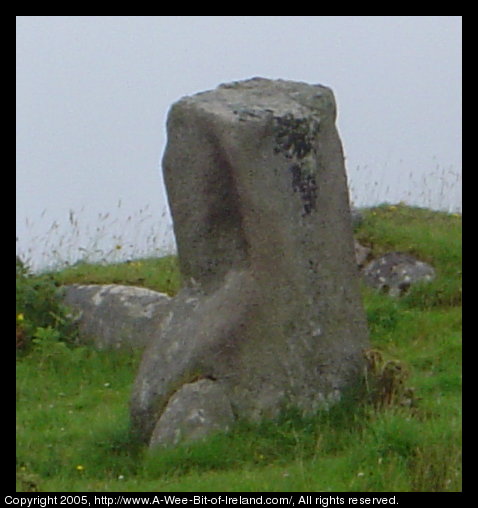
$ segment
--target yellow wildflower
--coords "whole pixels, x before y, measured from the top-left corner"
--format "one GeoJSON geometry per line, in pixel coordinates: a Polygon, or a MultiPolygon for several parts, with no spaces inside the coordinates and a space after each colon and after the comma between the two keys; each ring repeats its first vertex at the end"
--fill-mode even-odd
{"type": "Polygon", "coordinates": [[[77,465],[76,467],[76,470],[80,472],[83,471],[84,471],[85,467],[84,469],[84,466],[80,464],[81,465],[77,465]]]}
{"type": "Polygon", "coordinates": [[[24,315],[23,313],[19,313],[16,318],[18,322],[24,321],[24,315]]]}

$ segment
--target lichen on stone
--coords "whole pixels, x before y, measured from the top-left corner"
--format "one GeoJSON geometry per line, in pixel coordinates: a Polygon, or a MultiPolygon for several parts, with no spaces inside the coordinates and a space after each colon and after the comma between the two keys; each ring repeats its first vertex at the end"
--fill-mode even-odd
{"type": "Polygon", "coordinates": [[[315,174],[315,154],[314,143],[317,135],[320,129],[320,124],[319,120],[311,117],[298,118],[290,113],[280,116],[273,117],[274,122],[275,142],[274,153],[283,155],[286,159],[291,160],[291,164],[288,168],[292,178],[292,190],[299,193],[303,203],[304,216],[309,214],[315,209],[317,194],[317,184],[315,174]]]}

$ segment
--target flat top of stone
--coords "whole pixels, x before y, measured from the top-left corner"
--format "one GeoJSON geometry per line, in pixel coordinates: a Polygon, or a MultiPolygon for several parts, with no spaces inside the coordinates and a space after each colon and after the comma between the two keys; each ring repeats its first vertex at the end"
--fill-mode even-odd
{"type": "Polygon", "coordinates": [[[335,99],[331,89],[323,85],[277,79],[277,80],[256,77],[247,80],[221,84],[216,89],[202,92],[182,98],[179,102],[187,102],[199,105],[204,109],[216,113],[233,114],[240,120],[245,120],[244,115],[249,120],[262,117],[267,114],[279,115],[290,114],[300,117],[310,116],[311,112],[317,115],[335,113],[335,99]]]}

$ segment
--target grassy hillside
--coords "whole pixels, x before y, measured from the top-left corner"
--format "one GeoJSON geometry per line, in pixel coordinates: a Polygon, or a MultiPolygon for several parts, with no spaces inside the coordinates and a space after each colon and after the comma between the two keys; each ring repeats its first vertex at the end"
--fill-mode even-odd
{"type": "MultiPolygon", "coordinates": [[[[380,403],[375,399],[353,407],[345,403],[307,420],[292,414],[285,414],[277,421],[258,424],[238,423],[231,433],[212,436],[205,441],[152,453],[131,439],[129,432],[128,399],[140,357],[136,354],[117,352],[99,352],[84,346],[74,346],[64,337],[68,329],[60,327],[63,318],[31,330],[33,341],[31,348],[17,356],[17,491],[220,491],[350,491],[369,492],[392,491],[461,491],[461,216],[402,206],[387,206],[366,210],[364,222],[356,233],[360,241],[373,249],[374,256],[392,250],[409,252],[432,264],[438,273],[435,282],[413,288],[404,298],[396,299],[364,288],[363,292],[373,348],[383,365],[392,360],[406,373],[405,391],[410,394],[406,404],[401,397],[380,403]]],[[[134,284],[173,294],[179,287],[179,276],[175,258],[146,259],[106,266],[81,264],[47,277],[53,285],[73,282],[134,284]]],[[[17,293],[17,333],[28,320],[28,307],[19,307],[17,293]]]]}

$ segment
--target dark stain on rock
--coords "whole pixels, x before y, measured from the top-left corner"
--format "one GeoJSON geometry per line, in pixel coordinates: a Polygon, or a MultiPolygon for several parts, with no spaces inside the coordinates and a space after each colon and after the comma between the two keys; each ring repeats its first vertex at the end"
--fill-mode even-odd
{"type": "Polygon", "coordinates": [[[314,172],[311,166],[315,161],[314,141],[320,129],[318,120],[311,118],[296,118],[290,113],[280,117],[274,117],[275,141],[274,153],[283,155],[286,159],[291,160],[292,164],[288,167],[292,178],[292,190],[299,193],[303,204],[304,216],[308,215],[316,208],[317,190],[317,183],[314,172]]]}

